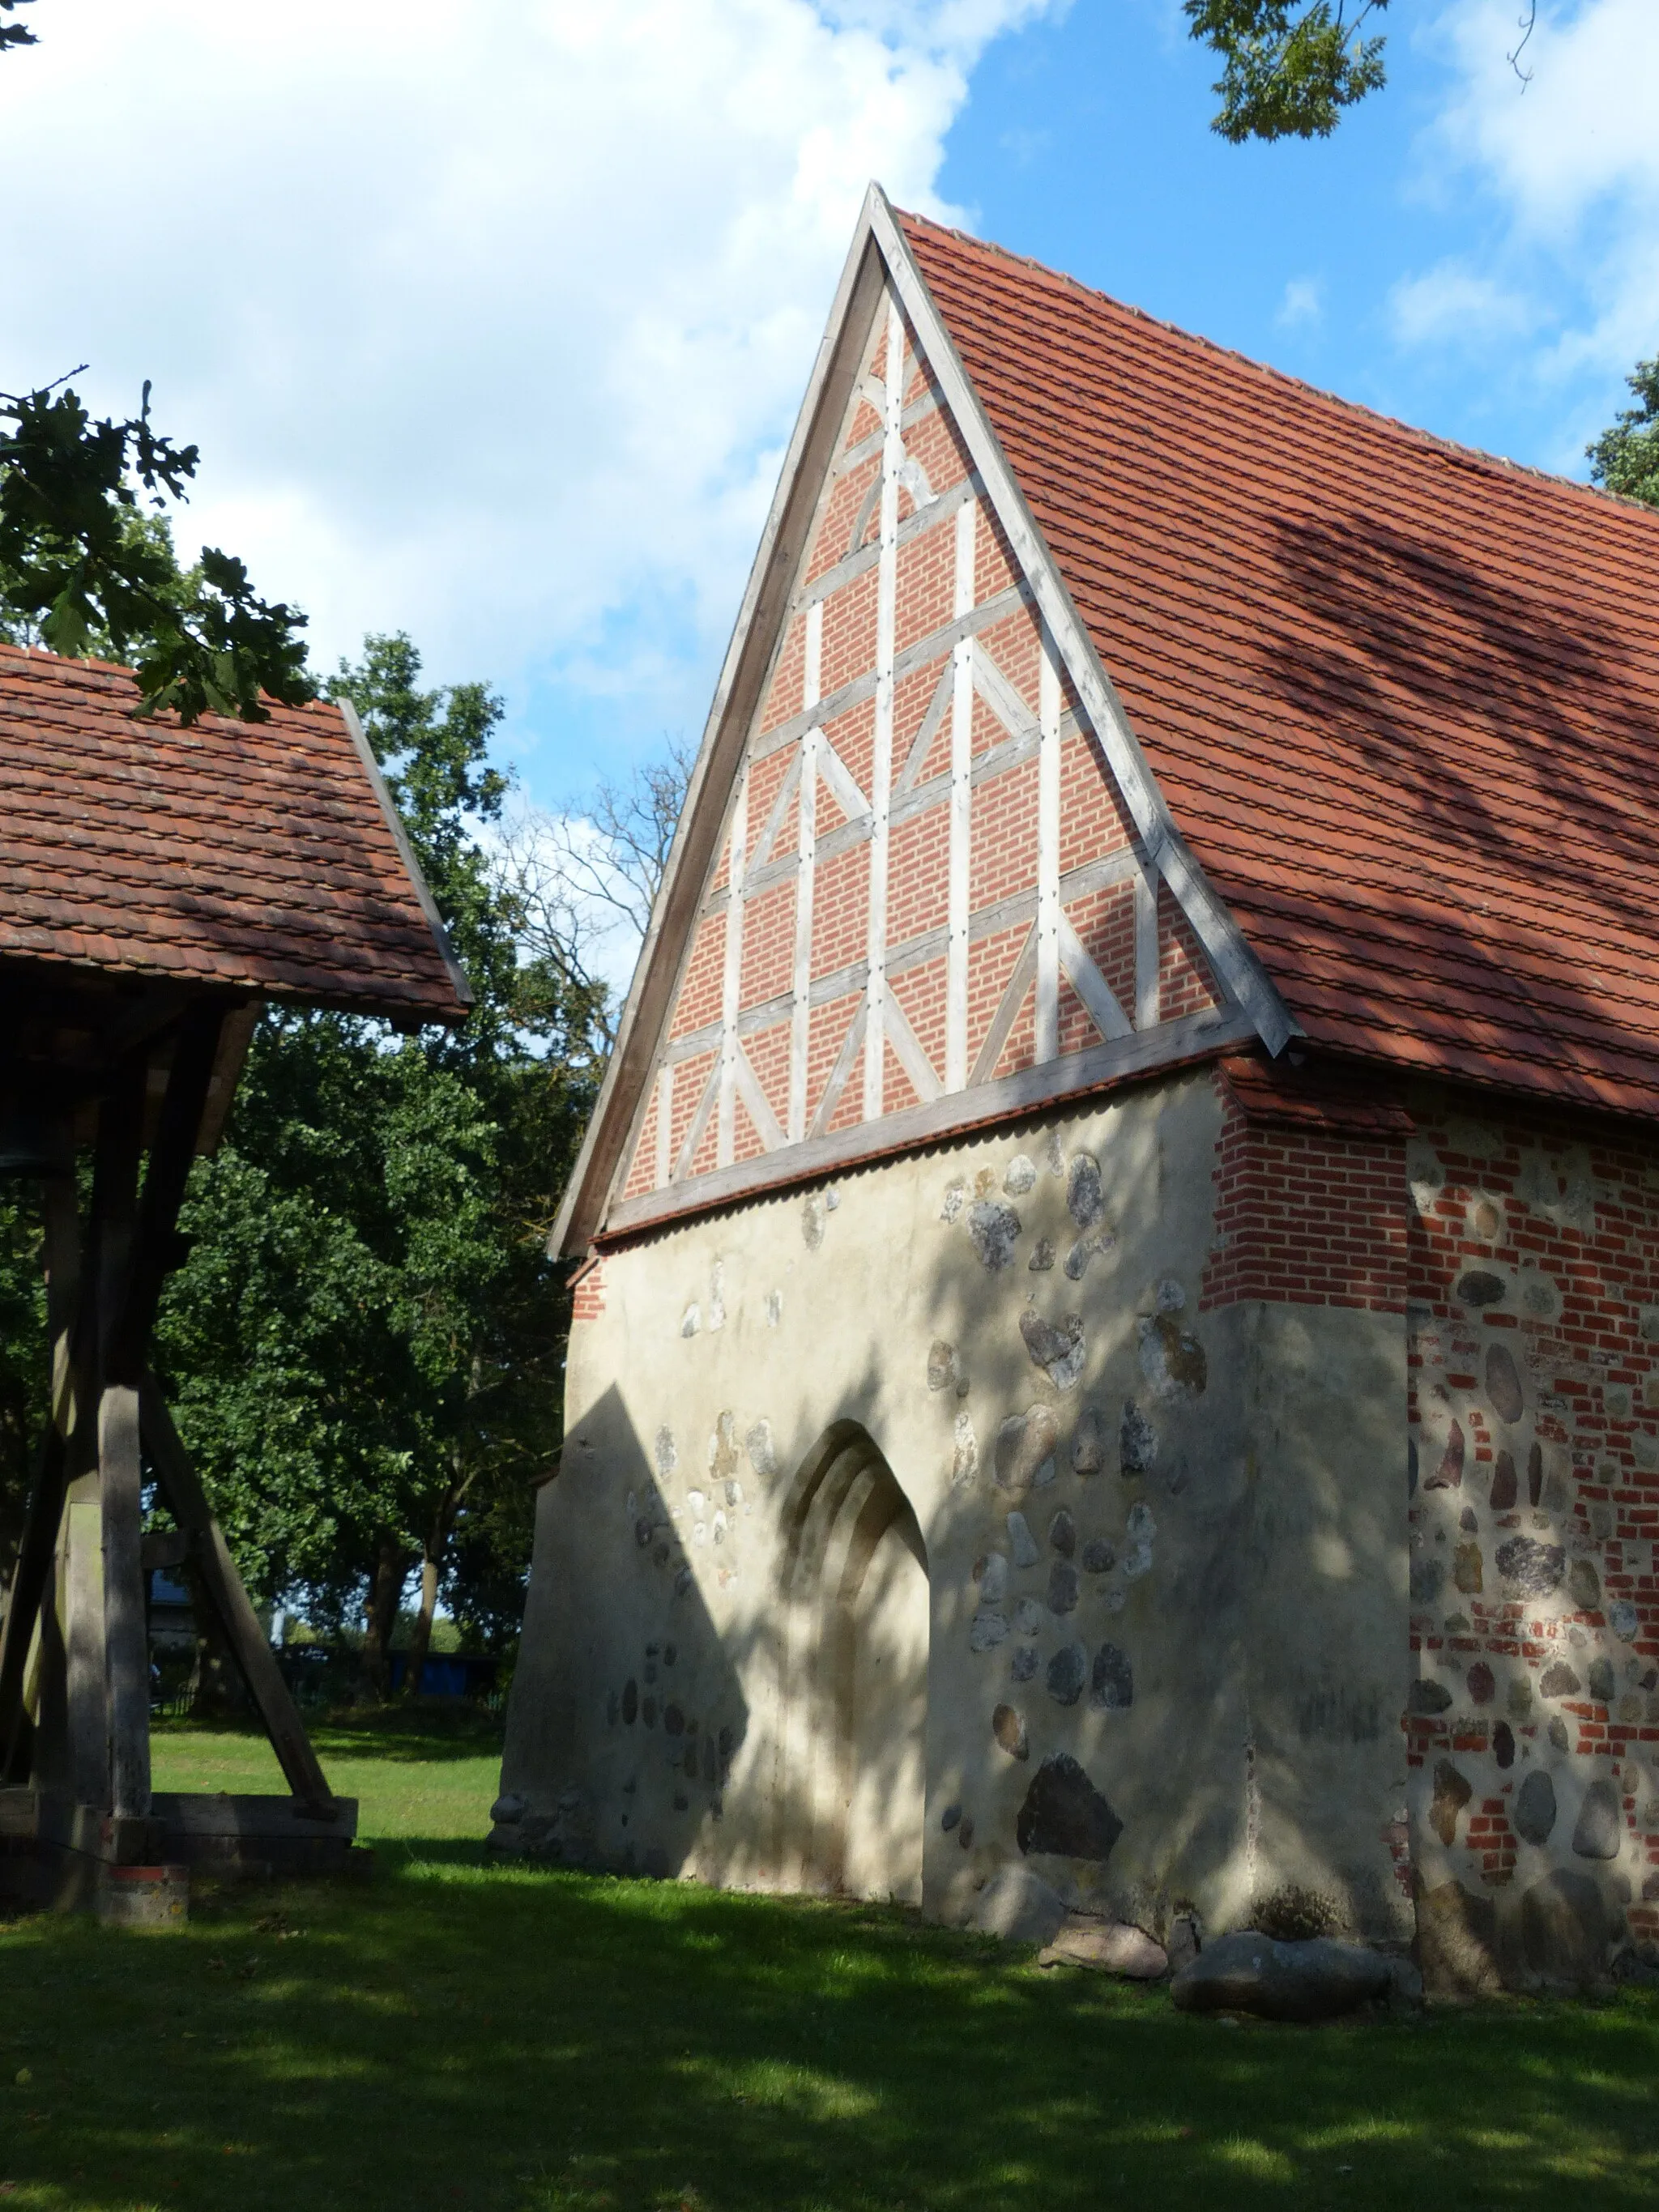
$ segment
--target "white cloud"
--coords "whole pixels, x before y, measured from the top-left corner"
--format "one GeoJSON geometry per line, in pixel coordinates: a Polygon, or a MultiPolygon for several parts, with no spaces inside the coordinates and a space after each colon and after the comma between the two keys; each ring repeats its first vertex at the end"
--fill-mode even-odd
{"type": "Polygon", "coordinates": [[[878,174],[900,203],[936,208],[933,183],[974,64],[988,39],[1045,12],[1047,0],[55,0],[36,46],[0,60],[0,180],[9,218],[0,241],[0,384],[15,388],[89,359],[88,395],[125,413],[149,375],[161,423],[202,444],[204,474],[180,543],[222,542],[246,556],[258,587],[307,605],[325,663],[372,627],[407,626],[441,672],[520,683],[552,667],[603,690],[626,652],[631,694],[668,700],[729,623],[866,180],[878,174]]]}
{"type": "Polygon", "coordinates": [[[1278,327],[1288,329],[1317,325],[1323,318],[1322,285],[1316,278],[1297,278],[1287,281],[1275,320],[1278,327]]]}
{"type": "Polygon", "coordinates": [[[1391,289],[1389,304],[1393,331],[1400,343],[1412,346],[1436,341],[1477,345],[1501,337],[1522,335],[1534,324],[1537,311],[1524,297],[1499,283],[1450,259],[1417,277],[1400,281],[1391,289]]]}
{"type": "MultiPolygon", "coordinates": [[[[1465,0],[1440,18],[1433,38],[1454,64],[1458,86],[1431,138],[1440,165],[1474,174],[1495,201],[1502,223],[1492,269],[1471,276],[1468,303],[1497,332],[1524,326],[1515,301],[1520,289],[1577,291],[1577,301],[1564,332],[1540,365],[1546,374],[1622,368],[1659,343],[1659,129],[1653,94],[1659,76],[1659,9],[1651,0],[1540,0],[1537,24],[1521,60],[1530,78],[1523,88],[1509,58],[1517,47],[1516,0],[1465,0]]],[[[1430,313],[1436,299],[1450,303],[1456,286],[1436,270],[1396,295],[1397,328],[1407,339],[1442,336],[1455,318],[1430,313]]]]}

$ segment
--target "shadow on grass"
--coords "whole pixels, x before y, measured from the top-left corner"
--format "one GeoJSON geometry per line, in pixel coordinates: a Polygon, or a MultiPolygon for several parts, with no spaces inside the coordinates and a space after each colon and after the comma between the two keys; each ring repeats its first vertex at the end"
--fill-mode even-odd
{"type": "MultiPolygon", "coordinates": [[[[372,1758],[398,1764],[424,1764],[501,1756],[504,1723],[502,1717],[454,1700],[433,1700],[381,1708],[339,1708],[323,1715],[304,1715],[307,1729],[319,1757],[372,1758]]],[[[234,1717],[169,1721],[155,1723],[157,1737],[234,1737],[261,1745],[267,1741],[263,1729],[253,1720],[234,1717]]]]}
{"type": "Polygon", "coordinates": [[[1165,1995],[1032,1964],[893,1909],[769,1899],[479,1864],[477,1847],[445,1839],[386,1846],[365,1889],[208,1897],[184,1936],[118,1938],[84,1923],[40,1922],[0,1933],[0,2086],[27,2067],[25,2090],[0,2087],[0,2171],[18,2204],[63,2212],[126,2212],[136,2205],[362,2211],[465,2203],[510,2212],[691,2206],[698,2211],[1085,2212],[1128,2194],[1163,2206],[1542,2207],[1591,2190],[1601,2208],[1651,2204],[1659,2192],[1659,2138],[1650,2091],[1659,2050],[1659,2007],[1636,1996],[1600,2008],[1529,2006],[1309,2033],[1185,2021],[1165,1995]]]}

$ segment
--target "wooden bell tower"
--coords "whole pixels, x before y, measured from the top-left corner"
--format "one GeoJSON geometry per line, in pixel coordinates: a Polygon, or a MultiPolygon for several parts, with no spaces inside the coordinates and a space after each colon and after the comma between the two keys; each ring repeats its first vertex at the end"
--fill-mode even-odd
{"type": "Polygon", "coordinates": [[[51,1406],[0,1621],[0,1894],[73,1903],[89,1894],[100,1867],[216,1858],[292,1871],[343,1863],[356,1830],[356,1803],[333,1797],[149,1361],[165,1277],[183,1255],[177,1223],[192,1158],[217,1141],[262,1000],[278,997],[388,1015],[404,1024],[462,1018],[468,997],[355,715],[336,705],[273,712],[261,726],[210,721],[185,731],[134,720],[135,687],[125,672],[0,647],[0,769],[9,787],[0,835],[0,1176],[38,1187],[44,1224],[51,1406]],[[146,1583],[159,1565],[188,1566],[270,1739],[290,1794],[270,1799],[157,1795],[151,1784],[146,1583]],[[149,1479],[175,1528],[146,1537],[142,1503],[149,1479]]]}

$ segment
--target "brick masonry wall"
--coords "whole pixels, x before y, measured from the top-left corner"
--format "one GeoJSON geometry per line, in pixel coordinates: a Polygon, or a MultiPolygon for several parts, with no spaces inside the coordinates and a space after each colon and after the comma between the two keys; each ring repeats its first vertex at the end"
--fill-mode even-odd
{"type": "Polygon", "coordinates": [[[1401,1656],[1408,1792],[1395,1858],[1401,1881],[1434,1893],[1514,1980],[1600,1972],[1621,1916],[1638,1941],[1659,1938],[1659,1136],[1438,1092],[1412,1093],[1408,1109],[1372,1101],[1295,1097],[1295,1079],[1237,1064],[1217,1077],[1224,1110],[1216,1161],[1216,1231],[1200,1304],[1211,1309],[1246,1298],[1404,1311],[1410,1384],[1402,1445],[1410,1503],[1410,1651],[1401,1656]]]}
{"type": "Polygon", "coordinates": [[[1251,1299],[1403,1312],[1407,1291],[1407,1235],[1403,1127],[1397,1133],[1351,1127],[1351,1116],[1336,1103],[1314,1108],[1295,1122],[1248,1114],[1231,1081],[1217,1074],[1224,1115],[1216,1164],[1216,1231],[1200,1300],[1203,1310],[1251,1299]]]}
{"type": "Polygon", "coordinates": [[[599,1319],[605,1310],[605,1262],[603,1259],[596,1258],[586,1263],[574,1279],[571,1326],[575,1327],[599,1319]]]}
{"type": "Polygon", "coordinates": [[[1545,1914],[1535,1886],[1552,1877],[1551,1909],[1572,1927],[1602,1904],[1625,1905],[1638,1938],[1659,1938],[1659,1137],[1587,1121],[1494,1111],[1478,1102],[1446,1100],[1416,1106],[1417,1133],[1407,1149],[1411,1218],[1408,1322],[1413,1673],[1407,1733],[1420,1819],[1444,1851],[1440,1869],[1478,1901],[1514,1886],[1525,1891],[1517,1940],[1527,1964],[1547,1969],[1545,1914]]]}

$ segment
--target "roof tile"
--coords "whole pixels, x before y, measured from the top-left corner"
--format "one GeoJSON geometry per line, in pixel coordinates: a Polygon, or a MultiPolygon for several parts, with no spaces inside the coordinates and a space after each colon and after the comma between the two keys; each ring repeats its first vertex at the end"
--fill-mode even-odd
{"type": "Polygon", "coordinates": [[[907,216],[903,229],[963,363],[1182,830],[1310,1039],[1332,1050],[1631,1112],[1659,1112],[1659,971],[1650,948],[1659,900],[1659,513],[1443,442],[1164,325],[1050,270],[907,216]]]}
{"type": "Polygon", "coordinates": [[[448,963],[337,705],[273,709],[264,725],[209,717],[188,731],[166,720],[134,721],[138,688],[129,671],[0,646],[0,956],[198,981],[403,1018],[454,1021],[465,1012],[448,963]]]}

